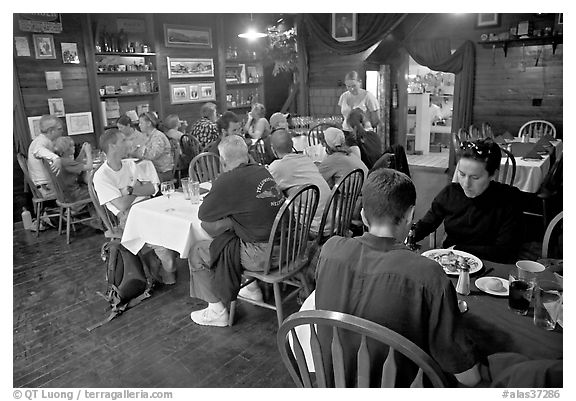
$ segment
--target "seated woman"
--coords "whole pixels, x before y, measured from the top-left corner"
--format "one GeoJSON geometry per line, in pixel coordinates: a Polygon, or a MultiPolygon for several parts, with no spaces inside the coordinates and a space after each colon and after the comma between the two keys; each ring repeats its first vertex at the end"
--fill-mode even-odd
{"type": "Polygon", "coordinates": [[[447,236],[443,244],[444,248],[450,247],[470,253],[480,258],[503,263],[515,262],[522,239],[522,209],[520,205],[520,191],[513,187],[492,180],[497,176],[501,158],[500,147],[490,139],[461,143],[460,158],[457,167],[458,182],[447,185],[436,197],[426,215],[415,226],[415,240],[419,241],[432,232],[443,222],[447,236]]]}
{"type": "Polygon", "coordinates": [[[265,117],[265,109],[263,105],[259,103],[254,103],[251,110],[248,114],[248,119],[245,125],[244,129],[247,135],[255,141],[261,138],[265,138],[269,135],[271,130],[268,122],[265,117]]]}
{"type": "Polygon", "coordinates": [[[168,137],[163,133],[157,129],[158,123],[157,117],[151,112],[141,113],[139,120],[139,126],[141,131],[146,137],[146,142],[143,146],[138,145],[135,154],[136,157],[152,161],[156,169],[158,175],[161,182],[172,180],[173,178],[172,170],[173,166],[173,159],[171,147],[168,137]]]}
{"type": "MultiPolygon", "coordinates": [[[[168,138],[176,158],[175,161],[178,160],[179,164],[182,156],[182,151],[180,143],[180,139],[184,133],[180,130],[182,126],[182,122],[177,114],[171,114],[166,117],[164,122],[165,134],[168,138]]],[[[184,166],[180,165],[176,168],[180,170],[184,168],[184,166]]]]}
{"type": "Polygon", "coordinates": [[[319,171],[328,184],[331,189],[336,182],[351,171],[360,168],[363,172],[366,178],[369,170],[359,157],[351,152],[350,148],[345,143],[345,137],[343,131],[337,128],[331,127],[324,130],[324,136],[327,156],[318,166],[319,171]]]}
{"type": "Polygon", "coordinates": [[[132,157],[137,150],[137,145],[143,146],[146,141],[146,136],[141,132],[137,130],[131,126],[131,120],[127,115],[122,115],[116,122],[118,129],[124,136],[126,140],[127,150],[127,155],[132,157]]]}
{"type": "Polygon", "coordinates": [[[75,202],[81,199],[85,199],[89,197],[87,186],[81,181],[81,176],[84,171],[89,171],[93,168],[92,151],[91,146],[88,142],[83,143],[81,150],[76,159],[74,159],[74,141],[69,136],[56,138],[54,146],[54,152],[61,157],[62,165],[60,172],[57,177],[62,187],[67,202],[75,202]]]}
{"type": "Polygon", "coordinates": [[[364,125],[366,118],[364,112],[360,109],[356,108],[350,112],[346,121],[347,125],[351,127],[352,131],[347,133],[346,139],[346,143],[355,154],[361,153],[359,155],[366,166],[370,169],[378,160],[382,154],[382,146],[380,138],[374,131],[366,130],[364,125]]]}

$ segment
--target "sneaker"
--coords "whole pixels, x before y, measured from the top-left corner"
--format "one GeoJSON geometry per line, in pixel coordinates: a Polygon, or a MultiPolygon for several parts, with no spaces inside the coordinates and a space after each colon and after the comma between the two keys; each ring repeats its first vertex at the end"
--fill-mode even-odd
{"type": "Polygon", "coordinates": [[[241,288],[238,295],[243,298],[258,302],[263,302],[263,295],[261,290],[255,281],[253,283],[245,287],[241,288]]]}
{"type": "Polygon", "coordinates": [[[228,311],[224,308],[221,313],[217,313],[211,308],[207,307],[207,308],[200,310],[191,312],[190,316],[192,320],[199,325],[208,326],[226,327],[228,324],[229,315],[228,311]]]}

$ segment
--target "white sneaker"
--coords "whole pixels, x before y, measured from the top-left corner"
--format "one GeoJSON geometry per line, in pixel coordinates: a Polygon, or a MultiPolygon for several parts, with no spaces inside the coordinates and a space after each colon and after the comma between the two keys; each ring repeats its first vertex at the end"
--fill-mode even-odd
{"type": "Polygon", "coordinates": [[[228,324],[229,314],[225,307],[221,313],[216,312],[212,309],[208,307],[201,310],[191,312],[190,316],[193,321],[199,325],[208,326],[226,327],[228,324]]]}
{"type": "Polygon", "coordinates": [[[258,283],[254,282],[245,287],[241,288],[238,295],[243,298],[258,302],[263,302],[263,295],[261,290],[257,284],[258,283]]]}

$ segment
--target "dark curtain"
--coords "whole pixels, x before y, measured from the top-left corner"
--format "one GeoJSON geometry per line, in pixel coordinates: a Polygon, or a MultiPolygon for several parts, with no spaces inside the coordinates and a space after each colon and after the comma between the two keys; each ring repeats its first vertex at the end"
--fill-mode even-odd
{"type": "MultiPolygon", "coordinates": [[[[427,67],[435,71],[450,72],[455,74],[455,80],[454,105],[452,125],[452,132],[457,132],[459,128],[466,129],[472,122],[475,55],[475,47],[473,42],[469,41],[465,41],[457,50],[454,54],[451,54],[450,41],[446,39],[435,39],[437,40],[424,41],[404,42],[405,47],[413,59],[419,64],[427,67]]],[[[454,164],[454,160],[455,150],[452,145],[452,141],[450,141],[450,155],[449,168],[451,172],[454,164]]]]}
{"type": "Polygon", "coordinates": [[[359,53],[364,51],[388,35],[408,14],[357,14],[357,40],[348,42],[340,42],[332,38],[331,31],[332,19],[332,14],[304,14],[302,21],[302,28],[310,38],[327,49],[339,55],[350,55],[359,53]]]}

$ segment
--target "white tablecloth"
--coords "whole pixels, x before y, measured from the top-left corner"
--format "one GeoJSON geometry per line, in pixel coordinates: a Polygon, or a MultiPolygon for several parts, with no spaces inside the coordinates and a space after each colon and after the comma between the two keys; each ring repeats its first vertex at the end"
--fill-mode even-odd
{"type": "MultiPolygon", "coordinates": [[[[550,163],[550,155],[545,155],[542,160],[524,160],[520,157],[515,157],[516,165],[516,173],[513,185],[518,188],[523,192],[536,193],[539,189],[543,181],[551,166],[550,163]]],[[[563,144],[561,140],[551,142],[554,146],[555,150],[556,160],[562,154],[563,144]]],[[[457,182],[457,170],[455,170],[452,182],[457,182]]],[[[501,163],[501,167],[505,166],[506,159],[502,158],[501,163]]],[[[510,165],[508,171],[508,178],[512,174],[512,169],[510,165]]],[[[505,180],[500,179],[501,182],[509,182],[509,178],[505,180]]]]}
{"type": "Polygon", "coordinates": [[[193,205],[190,200],[185,200],[183,193],[175,192],[169,199],[165,196],[158,197],[135,204],[131,207],[124,230],[121,242],[131,253],[137,254],[145,243],[162,246],[180,253],[180,258],[187,258],[190,248],[199,240],[212,239],[201,226],[198,217],[199,204],[193,205]],[[176,209],[173,211],[166,211],[169,207],[176,209]]]}

